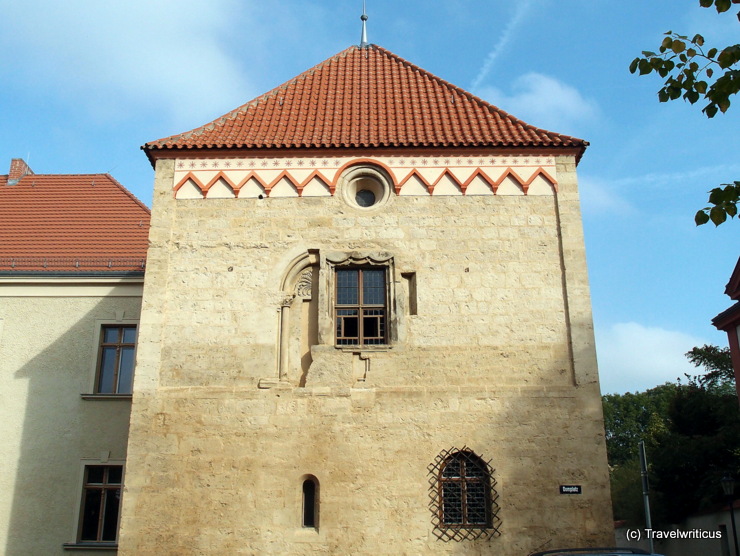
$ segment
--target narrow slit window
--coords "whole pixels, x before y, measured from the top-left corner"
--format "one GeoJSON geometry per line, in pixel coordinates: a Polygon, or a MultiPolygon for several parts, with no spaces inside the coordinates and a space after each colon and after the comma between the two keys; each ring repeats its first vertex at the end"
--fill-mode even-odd
{"type": "Polygon", "coordinates": [[[413,316],[418,314],[417,303],[417,289],[416,272],[410,272],[408,273],[402,273],[402,277],[406,282],[408,297],[408,314],[413,316]]]}
{"type": "Polygon", "coordinates": [[[318,508],[317,485],[315,480],[311,478],[304,480],[302,487],[303,494],[302,525],[305,528],[317,528],[317,513],[318,508]]]}

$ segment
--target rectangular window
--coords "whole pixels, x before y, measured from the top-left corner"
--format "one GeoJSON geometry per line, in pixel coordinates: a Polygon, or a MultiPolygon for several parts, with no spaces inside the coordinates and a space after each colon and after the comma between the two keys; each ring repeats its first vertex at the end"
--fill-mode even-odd
{"type": "Polygon", "coordinates": [[[78,543],[115,543],[117,539],[122,483],[123,465],[87,465],[85,469],[78,539],[78,543]]]}
{"type": "Polygon", "coordinates": [[[336,340],[337,345],[381,345],[387,343],[386,336],[387,292],[385,268],[336,268],[336,295],[335,300],[336,340]]]}
{"type": "Polygon", "coordinates": [[[137,329],[135,325],[103,325],[101,330],[96,383],[96,394],[132,394],[132,388],[137,329]]]}

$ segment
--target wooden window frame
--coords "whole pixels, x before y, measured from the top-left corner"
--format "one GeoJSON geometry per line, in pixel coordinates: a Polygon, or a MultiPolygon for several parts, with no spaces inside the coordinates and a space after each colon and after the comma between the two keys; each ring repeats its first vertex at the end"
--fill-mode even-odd
{"type": "Polygon", "coordinates": [[[367,347],[384,346],[388,344],[389,302],[388,284],[389,280],[389,267],[385,265],[344,265],[334,267],[334,302],[333,307],[335,346],[340,347],[367,347]],[[339,273],[348,271],[358,271],[357,304],[339,304],[339,273]],[[383,304],[365,302],[364,275],[365,271],[383,271],[383,304]],[[345,322],[354,315],[340,313],[347,311],[356,311],[357,325],[357,336],[349,336],[345,334],[345,322]],[[377,329],[381,332],[376,336],[369,337],[366,333],[365,319],[377,316],[377,329]],[[383,311],[380,315],[371,314],[378,311],[383,311]]]}
{"type": "Polygon", "coordinates": [[[118,539],[124,476],[124,464],[107,463],[103,464],[86,464],[84,468],[77,534],[77,546],[91,545],[98,546],[117,546],[118,539]],[[87,495],[89,491],[102,491],[97,511],[98,517],[96,539],[82,539],[87,508],[87,495]],[[115,539],[102,539],[106,525],[110,526],[110,523],[106,523],[107,513],[107,505],[109,501],[109,494],[118,490],[118,505],[115,516],[115,539]],[[89,474],[92,468],[103,468],[103,482],[89,482],[89,474]],[[110,472],[115,467],[120,473],[120,482],[110,482],[110,472]]]}
{"type": "Polygon", "coordinates": [[[100,325],[95,378],[94,385],[94,394],[100,396],[120,396],[131,397],[133,388],[133,378],[135,363],[136,349],[139,329],[137,323],[106,323],[100,325]],[[115,363],[115,367],[113,371],[113,391],[104,393],[101,389],[101,384],[103,377],[103,358],[104,348],[115,347],[116,351],[115,363]],[[121,352],[122,348],[132,348],[131,387],[129,391],[120,391],[120,376],[121,352]],[[106,329],[118,329],[117,342],[105,342],[106,329]],[[123,342],[124,329],[135,329],[135,337],[133,342],[123,342]]]}
{"type": "Polygon", "coordinates": [[[439,470],[438,477],[439,515],[439,521],[442,526],[450,528],[475,528],[486,529],[491,527],[492,520],[491,505],[490,476],[486,465],[480,458],[471,452],[456,452],[447,457],[439,470]],[[445,485],[459,485],[460,497],[460,505],[461,521],[447,521],[445,507],[445,485]],[[484,521],[470,521],[470,502],[469,491],[472,484],[483,490],[483,499],[477,503],[476,511],[484,515],[484,521]],[[452,462],[457,462],[460,467],[459,476],[445,476],[445,471],[452,462]],[[479,470],[475,476],[469,476],[467,469],[471,464],[479,470]]]}

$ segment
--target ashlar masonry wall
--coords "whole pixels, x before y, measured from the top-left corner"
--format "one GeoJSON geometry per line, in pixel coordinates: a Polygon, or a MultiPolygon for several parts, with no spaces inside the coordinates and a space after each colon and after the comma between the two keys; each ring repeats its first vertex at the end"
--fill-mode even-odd
{"type": "Polygon", "coordinates": [[[400,171],[398,161],[360,156],[356,161],[323,161],[338,170],[299,180],[289,172],[298,162],[280,159],[273,175],[194,172],[204,160],[157,160],[153,216],[139,340],[120,539],[121,554],[489,554],[522,554],[544,546],[613,544],[613,536],[602,419],[574,157],[550,156],[542,173],[508,163],[508,174],[489,152],[475,157],[492,163],[476,172],[400,171]],[[441,541],[435,525],[436,478],[433,464],[443,452],[465,447],[472,450],[492,467],[496,530],[475,540],[441,541]],[[389,345],[379,347],[336,347],[334,336],[334,268],[347,262],[387,268],[389,345]],[[354,207],[347,172],[367,166],[388,177],[390,192],[374,207],[354,207]],[[302,527],[302,483],[309,476],[318,484],[317,527],[302,527]],[[559,485],[581,485],[582,495],[560,495],[559,485]],[[298,196],[309,186],[322,194],[298,196]]]}

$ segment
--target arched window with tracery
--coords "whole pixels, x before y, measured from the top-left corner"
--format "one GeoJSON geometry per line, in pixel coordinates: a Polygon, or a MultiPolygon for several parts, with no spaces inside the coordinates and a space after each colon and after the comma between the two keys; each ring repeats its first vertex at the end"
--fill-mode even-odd
{"type": "Polygon", "coordinates": [[[461,450],[454,449],[441,453],[430,467],[430,491],[431,505],[434,516],[435,533],[441,540],[461,540],[488,537],[498,533],[498,507],[496,503],[497,495],[494,489],[493,471],[487,462],[466,447],[461,450]]]}

